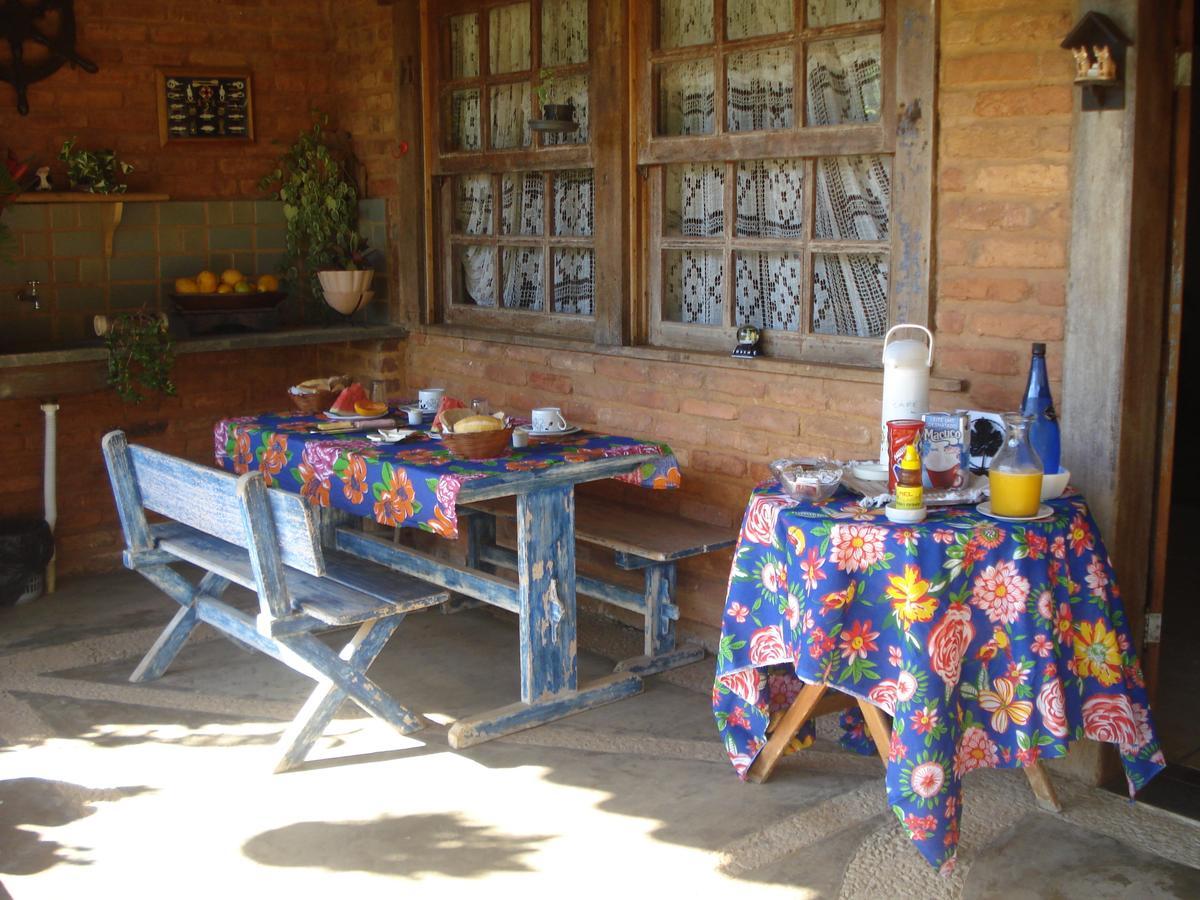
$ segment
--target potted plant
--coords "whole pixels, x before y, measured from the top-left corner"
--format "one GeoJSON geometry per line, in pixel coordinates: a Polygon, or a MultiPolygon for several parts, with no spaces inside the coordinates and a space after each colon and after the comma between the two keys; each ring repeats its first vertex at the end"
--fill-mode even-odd
{"type": "Polygon", "coordinates": [[[109,386],[113,387],[125,402],[139,404],[145,397],[144,392],[158,392],[171,396],[175,395],[176,388],[170,377],[175,357],[173,343],[169,334],[167,317],[161,313],[143,311],[110,317],[96,316],[95,330],[104,340],[108,355],[107,377],[109,386]]]}
{"type": "Polygon", "coordinates": [[[319,270],[317,275],[325,302],[333,309],[343,315],[352,315],[368,303],[374,294],[369,290],[374,274],[374,263],[378,252],[370,248],[366,239],[353,230],[347,230],[341,234],[334,249],[335,263],[328,268],[319,270]]]}
{"type": "Polygon", "coordinates": [[[543,113],[543,121],[552,122],[563,122],[574,123],[575,107],[570,97],[564,104],[550,102],[555,82],[555,76],[552,70],[543,68],[539,74],[539,84],[536,90],[543,113]]]}
{"type": "Polygon", "coordinates": [[[302,133],[277,161],[274,169],[261,179],[260,188],[283,203],[287,265],[285,278],[309,298],[321,297],[318,273],[345,265],[350,235],[357,235],[359,189],[352,173],[358,166],[349,145],[348,135],[338,134],[329,128],[328,116],[314,111],[313,126],[302,133]]]}
{"type": "Polygon", "coordinates": [[[126,175],[133,171],[133,165],[119,161],[113,151],[108,149],[93,151],[82,150],[75,147],[76,137],[65,141],[57,157],[67,164],[67,176],[71,188],[78,191],[101,194],[123,194],[128,190],[128,186],[118,180],[121,176],[126,175]]]}

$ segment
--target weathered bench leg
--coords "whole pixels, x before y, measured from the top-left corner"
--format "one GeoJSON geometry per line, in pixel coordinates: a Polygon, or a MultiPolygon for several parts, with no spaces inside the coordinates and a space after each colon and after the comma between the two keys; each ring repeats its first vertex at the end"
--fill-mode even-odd
{"type": "MultiPolygon", "coordinates": [[[[347,696],[344,689],[332,681],[321,680],[295,718],[282,735],[278,745],[282,752],[274,770],[278,774],[293,769],[302,763],[315,742],[324,732],[347,696]]],[[[357,671],[366,672],[405,616],[396,615],[363,623],[350,641],[342,649],[339,656],[357,671]]]]}
{"type": "Polygon", "coordinates": [[[452,748],[466,747],[635,694],[642,690],[642,679],[630,673],[614,674],[578,689],[576,646],[576,618],[573,486],[549,488],[517,496],[521,702],[456,722],[447,735],[452,748]]]}
{"type": "Polygon", "coordinates": [[[644,596],[644,612],[645,622],[644,655],[624,660],[617,664],[615,671],[648,675],[696,662],[704,658],[705,652],[702,646],[691,644],[677,648],[674,621],[670,613],[677,610],[674,604],[677,576],[676,563],[670,562],[649,565],[644,570],[645,589],[644,596]]]}
{"type": "Polygon", "coordinates": [[[164,566],[155,568],[164,570],[153,574],[159,577],[152,577],[146,570],[142,574],[168,592],[181,606],[134,671],[129,677],[130,682],[138,683],[155,679],[162,675],[174,659],[199,621],[196,602],[200,596],[219,598],[229,584],[228,580],[214,573],[207,573],[197,585],[193,586],[177,573],[164,566]]]}

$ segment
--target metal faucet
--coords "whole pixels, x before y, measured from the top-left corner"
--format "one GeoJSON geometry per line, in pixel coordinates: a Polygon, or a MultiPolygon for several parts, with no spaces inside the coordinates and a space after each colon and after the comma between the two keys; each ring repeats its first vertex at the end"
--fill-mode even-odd
{"type": "Polygon", "coordinates": [[[31,280],[26,283],[26,288],[18,289],[15,293],[16,300],[20,302],[31,302],[34,310],[38,312],[41,308],[38,290],[40,282],[35,280],[31,280]]]}

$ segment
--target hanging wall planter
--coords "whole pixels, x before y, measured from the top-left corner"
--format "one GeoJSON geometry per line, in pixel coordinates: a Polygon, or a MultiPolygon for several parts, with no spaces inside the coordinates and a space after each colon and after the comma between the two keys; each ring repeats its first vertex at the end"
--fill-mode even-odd
{"type": "Polygon", "coordinates": [[[531,130],[552,133],[571,133],[578,130],[579,124],[575,119],[576,109],[572,98],[568,97],[566,103],[549,103],[555,75],[549,70],[543,69],[540,74],[540,82],[536,90],[538,98],[542,106],[543,115],[542,119],[531,119],[529,123],[531,130]]]}

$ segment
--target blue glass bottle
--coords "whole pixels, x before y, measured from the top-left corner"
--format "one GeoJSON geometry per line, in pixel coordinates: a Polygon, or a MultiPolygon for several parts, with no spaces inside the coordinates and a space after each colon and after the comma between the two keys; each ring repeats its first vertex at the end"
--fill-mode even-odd
{"type": "Polygon", "coordinates": [[[1045,358],[1045,343],[1033,343],[1030,373],[1021,408],[1022,415],[1033,417],[1030,433],[1030,442],[1043,464],[1045,474],[1054,474],[1060,470],[1060,435],[1058,421],[1050,390],[1045,358]]]}

